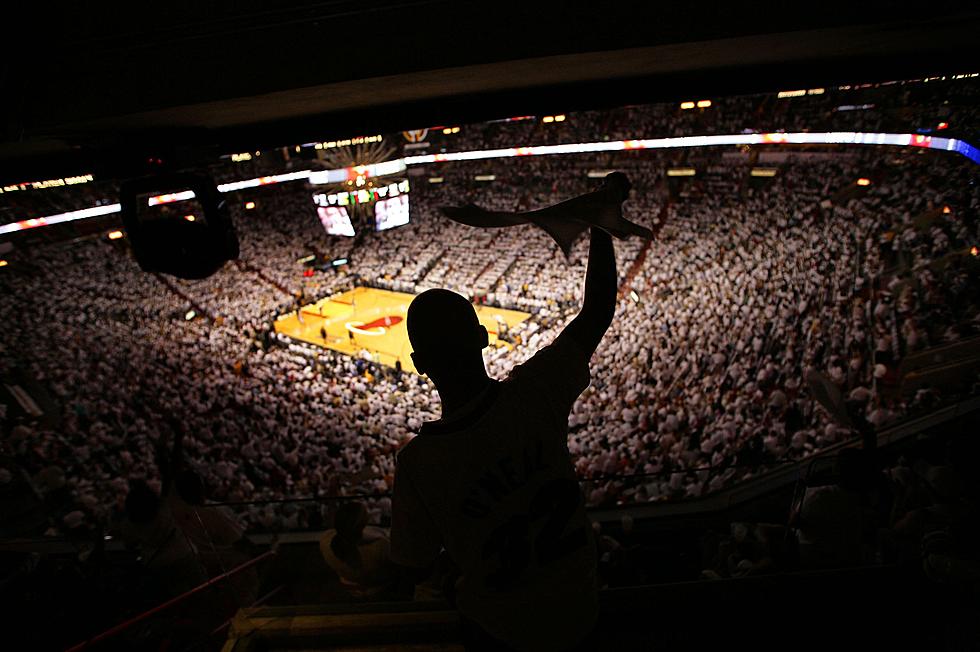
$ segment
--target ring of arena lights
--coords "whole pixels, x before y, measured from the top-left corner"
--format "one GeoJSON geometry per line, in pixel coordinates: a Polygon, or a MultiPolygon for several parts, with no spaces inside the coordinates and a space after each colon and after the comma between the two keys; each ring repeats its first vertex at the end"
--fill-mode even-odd
{"type": "MultiPolygon", "coordinates": [[[[410,156],[369,166],[360,166],[323,171],[306,170],[217,185],[219,192],[225,193],[255,187],[304,179],[317,183],[328,183],[348,179],[353,175],[378,176],[403,170],[410,166],[431,163],[526,156],[551,155],[634,150],[740,145],[823,144],[884,145],[933,149],[958,153],[980,165],[980,149],[962,140],[910,134],[865,133],[859,132],[829,132],[817,133],[786,133],[744,134],[647,139],[522,147],[410,156]]],[[[110,204],[54,215],[29,219],[0,226],[0,235],[18,231],[120,212],[120,204],[110,204]]]]}
{"type": "Polygon", "coordinates": [[[364,325],[364,322],[345,322],[345,328],[350,331],[361,335],[372,336],[380,336],[385,334],[387,330],[384,326],[380,326],[375,329],[367,330],[359,328],[360,326],[364,325]]]}

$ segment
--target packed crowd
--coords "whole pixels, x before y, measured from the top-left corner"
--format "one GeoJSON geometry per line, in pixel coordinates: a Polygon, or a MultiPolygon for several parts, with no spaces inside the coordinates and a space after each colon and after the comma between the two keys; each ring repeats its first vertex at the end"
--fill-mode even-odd
{"type": "MultiPolygon", "coordinates": [[[[315,217],[306,184],[288,184],[248,195],[259,205],[250,211],[233,202],[242,258],[204,281],[187,282],[141,273],[122,244],[99,239],[28,252],[0,274],[0,321],[5,324],[0,373],[18,367],[45,386],[60,409],[57,425],[3,422],[8,448],[42,493],[69,490],[60,525],[111,520],[122,508],[131,478],[159,484],[154,458],[166,415],[180,415],[186,430],[186,459],[205,478],[210,501],[254,503],[241,514],[250,527],[276,530],[323,526],[325,513],[316,503],[278,505],[270,501],[296,496],[388,493],[397,451],[423,421],[437,417],[437,401],[429,381],[355,358],[269,335],[276,314],[357,284],[414,292],[435,286],[449,287],[496,305],[531,311],[534,316],[510,334],[515,346],[487,351],[490,373],[500,378],[551,340],[576,311],[585,267],[586,239],[577,243],[567,260],[546,235],[530,226],[480,231],[440,218],[437,206],[471,202],[501,210],[533,209],[585,191],[597,182],[586,175],[590,169],[622,168],[635,184],[625,215],[647,226],[666,220],[655,242],[616,241],[622,294],[614,323],[592,361],[593,383],[572,409],[569,446],[592,505],[688,498],[723,488],[765,466],[803,457],[852,435],[817,409],[803,378],[810,367],[826,373],[877,428],[899,419],[911,403],[894,390],[899,361],[910,352],[980,332],[975,259],[960,252],[980,240],[976,218],[980,197],[971,162],[929,151],[885,160],[875,150],[845,157],[785,163],[773,180],[750,178],[747,161],[705,152],[686,160],[706,172],[695,179],[669,179],[662,172],[678,154],[641,153],[441,164],[442,184],[415,183],[411,194],[412,222],[403,228],[349,239],[325,235],[315,217]],[[299,259],[311,253],[350,257],[349,269],[303,276],[299,259]],[[868,189],[853,185],[861,175],[876,180],[868,189]],[[493,184],[472,180],[489,171],[497,176],[493,184]]],[[[388,499],[368,503],[376,519],[387,514],[388,499]]]]}
{"type": "MultiPolygon", "coordinates": [[[[937,172],[919,164],[887,171],[887,180],[860,196],[838,197],[828,206],[820,204],[859,174],[861,163],[829,162],[783,169],[781,182],[765,188],[706,194],[672,205],[661,237],[653,244],[632,286],[641,298],[636,306],[623,301],[604,355],[594,362],[595,376],[611,388],[626,388],[625,405],[608,400],[599,381],[573,409],[572,452],[605,451],[578,458],[582,475],[649,473],[649,484],[607,483],[594,489],[593,502],[625,496],[629,501],[698,495],[719,488],[757,466],[806,455],[849,436],[846,430],[820,417],[803,379],[805,369],[824,370],[847,396],[863,403],[865,416],[876,428],[889,424],[906,408],[888,387],[895,381],[898,362],[906,353],[977,332],[978,321],[976,288],[969,288],[971,263],[964,255],[952,257],[941,281],[931,268],[935,261],[977,239],[976,226],[944,216],[923,232],[915,227],[914,217],[941,209],[943,198],[961,193],[969,178],[937,172]],[[903,189],[917,186],[923,192],[911,201],[903,189]],[[897,254],[904,256],[901,273],[894,267],[897,254]]],[[[746,180],[747,169],[732,169],[727,176],[733,184],[746,180]]]]}

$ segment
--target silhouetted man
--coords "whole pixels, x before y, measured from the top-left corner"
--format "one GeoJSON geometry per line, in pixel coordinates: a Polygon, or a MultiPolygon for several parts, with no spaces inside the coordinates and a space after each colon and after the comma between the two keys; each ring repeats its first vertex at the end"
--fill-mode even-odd
{"type": "MultiPolygon", "coordinates": [[[[589,360],[612,321],[616,305],[617,273],[611,237],[593,226],[583,308],[555,340],[501,381],[488,377],[481,350],[488,346],[488,335],[466,298],[444,289],[429,290],[416,297],[408,311],[407,325],[416,369],[434,382],[442,403],[442,419],[423,424],[418,435],[399,453],[394,490],[391,558],[397,563],[421,571],[432,567],[443,547],[461,571],[456,587],[457,606],[465,622],[476,623],[479,636],[519,649],[562,649],[575,645],[593,629],[598,612],[595,543],[567,446],[567,418],[574,401],[590,382],[589,360]]],[[[615,184],[607,180],[609,202],[621,203],[629,189],[624,176],[619,174],[615,184]]]]}

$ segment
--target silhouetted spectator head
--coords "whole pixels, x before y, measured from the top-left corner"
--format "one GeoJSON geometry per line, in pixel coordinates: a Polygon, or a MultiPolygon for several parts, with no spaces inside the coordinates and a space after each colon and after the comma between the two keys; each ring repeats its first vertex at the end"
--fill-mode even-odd
{"type": "Polygon", "coordinates": [[[160,498],[143,480],[132,480],[125,501],[125,513],[128,519],[135,523],[143,524],[152,521],[160,508],[160,498]]]}
{"type": "Polygon", "coordinates": [[[201,505],[204,501],[204,487],[203,482],[199,474],[192,470],[187,469],[178,473],[175,478],[175,487],[178,495],[182,500],[191,505],[201,505]]]}
{"type": "Polygon", "coordinates": [[[621,517],[621,525],[624,535],[628,535],[632,534],[634,527],[634,521],[633,516],[627,513],[621,517]]]}
{"type": "Polygon", "coordinates": [[[344,562],[352,566],[358,566],[361,562],[357,547],[367,523],[368,513],[364,504],[357,501],[349,501],[340,506],[334,518],[334,527],[336,534],[331,543],[331,547],[335,555],[344,562]]]}
{"type": "Polygon", "coordinates": [[[956,474],[951,467],[938,465],[934,467],[923,460],[915,464],[915,470],[928,486],[936,503],[946,503],[956,501],[961,493],[960,484],[956,474]]]}
{"type": "Polygon", "coordinates": [[[410,305],[407,316],[407,329],[413,349],[412,358],[418,372],[438,376],[464,368],[475,358],[482,364],[481,350],[489,344],[487,331],[479,322],[475,310],[468,300],[456,293],[445,289],[430,289],[417,296],[410,305]]]}
{"type": "Polygon", "coordinates": [[[339,536],[356,540],[361,534],[367,523],[368,514],[364,504],[357,501],[349,501],[344,503],[339,507],[334,519],[335,527],[339,536]]]}

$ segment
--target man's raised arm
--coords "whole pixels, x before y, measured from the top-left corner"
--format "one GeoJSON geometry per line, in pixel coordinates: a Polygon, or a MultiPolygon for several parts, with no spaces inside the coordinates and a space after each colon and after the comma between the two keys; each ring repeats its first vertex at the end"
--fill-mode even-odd
{"type": "Polygon", "coordinates": [[[585,353],[590,356],[594,353],[601,339],[613,320],[617,300],[618,282],[615,255],[611,236],[605,231],[596,227],[591,227],[589,259],[585,282],[583,306],[580,312],[566,327],[556,341],[568,337],[585,353]]]}

